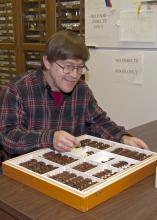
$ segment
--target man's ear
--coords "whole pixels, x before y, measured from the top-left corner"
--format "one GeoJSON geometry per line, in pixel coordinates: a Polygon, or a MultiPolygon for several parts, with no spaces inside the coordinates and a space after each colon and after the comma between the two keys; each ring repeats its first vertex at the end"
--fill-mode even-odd
{"type": "Polygon", "coordinates": [[[43,63],[45,67],[46,70],[49,70],[50,68],[50,64],[47,58],[47,56],[43,56],[43,63]]]}

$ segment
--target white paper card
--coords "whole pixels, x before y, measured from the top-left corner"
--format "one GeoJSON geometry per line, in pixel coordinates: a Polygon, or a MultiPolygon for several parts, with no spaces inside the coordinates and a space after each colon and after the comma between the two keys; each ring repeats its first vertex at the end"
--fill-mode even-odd
{"type": "Polygon", "coordinates": [[[119,35],[119,40],[123,42],[155,42],[156,40],[156,14],[153,12],[145,11],[141,11],[138,16],[137,11],[123,11],[121,12],[120,13],[120,22],[119,35]]]}
{"type": "Polygon", "coordinates": [[[92,45],[91,42],[93,43],[93,46],[96,46],[100,44],[100,42],[103,42],[104,37],[110,41],[113,36],[109,33],[114,33],[115,26],[113,22],[113,18],[115,13],[115,10],[111,8],[103,7],[102,8],[96,9],[89,9],[86,13],[86,27],[85,32],[86,42],[88,45],[92,45]],[[109,32],[106,30],[110,30],[109,32]]]}
{"type": "Polygon", "coordinates": [[[128,83],[142,85],[143,83],[143,62],[144,56],[141,52],[141,54],[137,53],[138,54],[134,53],[130,52],[131,53],[125,52],[121,52],[118,56],[114,56],[112,61],[113,63],[112,68],[113,66],[113,75],[114,81],[119,82],[126,82],[128,83]]]}

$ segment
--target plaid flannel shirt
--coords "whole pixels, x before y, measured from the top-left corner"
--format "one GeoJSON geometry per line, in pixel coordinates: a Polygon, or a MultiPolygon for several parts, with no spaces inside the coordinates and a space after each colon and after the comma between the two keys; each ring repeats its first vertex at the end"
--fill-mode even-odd
{"type": "Polygon", "coordinates": [[[72,92],[63,96],[63,98],[60,109],[57,109],[54,101],[51,95],[50,87],[45,82],[42,69],[41,68],[34,72],[28,73],[11,82],[5,90],[0,100],[0,133],[3,147],[7,153],[11,155],[18,154],[23,154],[36,149],[48,147],[53,148],[53,135],[56,130],[64,130],[75,136],[86,134],[88,134],[107,139],[119,142],[122,135],[126,134],[124,127],[121,127],[114,123],[98,105],[89,87],[85,82],[80,80],[72,92]]]}

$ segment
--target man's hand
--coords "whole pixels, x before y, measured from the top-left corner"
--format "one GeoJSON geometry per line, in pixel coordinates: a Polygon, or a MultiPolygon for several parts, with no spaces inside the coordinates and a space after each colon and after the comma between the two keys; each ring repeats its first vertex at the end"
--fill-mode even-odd
{"type": "Polygon", "coordinates": [[[56,131],[54,134],[53,142],[53,146],[57,151],[64,152],[71,151],[73,147],[78,146],[80,146],[80,142],[77,139],[77,138],[67,132],[60,130],[62,131],[56,131]]]}
{"type": "Polygon", "coordinates": [[[146,143],[142,140],[136,137],[133,137],[128,135],[124,135],[123,137],[122,135],[121,142],[127,145],[132,145],[130,146],[138,147],[144,149],[148,149],[148,147],[146,143]]]}

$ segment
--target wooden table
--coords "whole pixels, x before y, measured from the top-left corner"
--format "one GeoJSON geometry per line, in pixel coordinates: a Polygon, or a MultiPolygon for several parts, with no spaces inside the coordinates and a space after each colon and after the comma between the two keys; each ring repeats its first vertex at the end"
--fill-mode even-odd
{"type": "MultiPolygon", "coordinates": [[[[20,183],[13,180],[7,177],[3,176],[0,177],[0,219],[7,220],[13,220],[17,219],[22,220],[34,219],[41,220],[50,220],[54,219],[61,220],[125,220],[157,220],[157,189],[155,189],[155,175],[154,175],[144,179],[144,180],[124,191],[123,192],[99,205],[93,209],[85,213],[83,213],[49,197],[20,183]]],[[[141,138],[146,141],[152,151],[157,151],[157,121],[154,121],[130,130],[131,133],[141,138]]]]}

